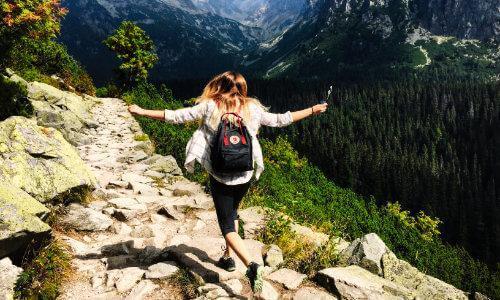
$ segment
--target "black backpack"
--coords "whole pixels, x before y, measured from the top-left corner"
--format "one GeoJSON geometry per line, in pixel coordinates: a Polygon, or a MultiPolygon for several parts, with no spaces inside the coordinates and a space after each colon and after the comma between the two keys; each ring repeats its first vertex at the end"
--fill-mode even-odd
{"type": "Polygon", "coordinates": [[[213,140],[211,147],[211,157],[212,168],[216,173],[239,172],[248,171],[253,169],[252,147],[252,142],[251,137],[246,127],[242,122],[242,118],[237,113],[224,113],[221,117],[217,132],[213,140]],[[229,114],[236,116],[238,125],[235,125],[223,117],[229,114]]]}

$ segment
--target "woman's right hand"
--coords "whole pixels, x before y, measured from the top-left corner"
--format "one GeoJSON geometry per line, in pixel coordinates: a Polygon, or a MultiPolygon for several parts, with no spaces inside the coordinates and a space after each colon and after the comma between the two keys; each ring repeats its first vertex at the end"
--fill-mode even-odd
{"type": "Polygon", "coordinates": [[[143,109],[137,105],[133,104],[133,105],[128,106],[128,111],[133,114],[140,115],[143,111],[143,109]]]}

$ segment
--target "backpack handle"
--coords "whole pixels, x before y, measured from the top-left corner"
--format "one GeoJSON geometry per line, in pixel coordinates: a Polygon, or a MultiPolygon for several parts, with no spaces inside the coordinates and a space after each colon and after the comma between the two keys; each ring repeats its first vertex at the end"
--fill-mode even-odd
{"type": "Polygon", "coordinates": [[[226,115],[230,114],[235,116],[240,119],[241,119],[243,118],[236,113],[234,112],[227,112],[225,113],[221,116],[221,121],[222,119],[225,115],[226,115]]]}

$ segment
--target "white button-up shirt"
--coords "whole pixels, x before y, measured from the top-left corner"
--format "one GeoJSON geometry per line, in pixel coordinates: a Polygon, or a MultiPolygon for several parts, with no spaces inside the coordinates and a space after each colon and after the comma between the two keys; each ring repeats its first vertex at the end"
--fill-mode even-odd
{"type": "Polygon", "coordinates": [[[202,119],[202,123],[198,129],[194,132],[186,147],[186,158],[184,166],[188,172],[193,173],[195,162],[198,161],[204,168],[210,174],[217,180],[227,185],[233,185],[246,183],[251,179],[255,169],[255,176],[257,180],[264,169],[262,150],[256,135],[261,125],[276,127],[281,127],[289,125],[293,122],[292,116],[290,111],[280,114],[271,113],[264,110],[253,103],[249,104],[250,116],[250,120],[243,120],[252,138],[252,156],[254,164],[254,170],[232,173],[217,173],[212,170],[210,159],[210,147],[212,140],[216,133],[216,129],[212,128],[209,123],[210,118],[216,105],[214,101],[204,101],[194,106],[175,110],[165,110],[165,121],[171,123],[177,124],[202,119]]]}

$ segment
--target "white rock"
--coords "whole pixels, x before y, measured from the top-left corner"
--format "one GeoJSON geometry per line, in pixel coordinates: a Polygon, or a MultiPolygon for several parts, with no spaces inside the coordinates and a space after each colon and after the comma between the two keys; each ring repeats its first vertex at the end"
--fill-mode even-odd
{"type": "Polygon", "coordinates": [[[150,294],[157,288],[159,287],[159,286],[155,284],[150,280],[142,280],[136,285],[134,287],[131,291],[127,297],[125,297],[125,300],[139,300],[144,299],[150,294]]]}
{"type": "Polygon", "coordinates": [[[279,299],[279,295],[278,293],[270,283],[264,280],[263,283],[262,290],[259,294],[258,292],[258,297],[263,300],[275,300],[279,299]]]}
{"type": "Polygon", "coordinates": [[[125,292],[133,288],[136,283],[142,278],[145,273],[145,271],[137,267],[128,267],[130,268],[125,268],[121,270],[121,273],[116,281],[115,285],[117,289],[118,292],[125,292]]]}
{"type": "Polygon", "coordinates": [[[18,277],[23,270],[13,264],[9,257],[7,257],[0,260],[0,299],[13,299],[14,292],[14,288],[18,277]]]}
{"type": "Polygon", "coordinates": [[[385,244],[380,238],[379,236],[374,233],[370,233],[365,235],[361,238],[354,241],[345,249],[342,255],[349,255],[348,262],[350,264],[355,264],[360,266],[368,270],[373,273],[378,275],[382,275],[382,270],[381,261],[382,257],[388,250],[385,244]]]}
{"type": "Polygon", "coordinates": [[[115,222],[111,227],[112,231],[117,234],[123,236],[131,235],[129,234],[132,232],[132,228],[125,223],[121,222],[115,222]]]}
{"type": "Polygon", "coordinates": [[[160,279],[168,277],[172,275],[178,271],[179,269],[176,263],[172,261],[167,261],[169,262],[164,262],[155,264],[148,267],[148,271],[145,274],[146,278],[151,279],[160,279]]]}
{"type": "Polygon", "coordinates": [[[271,244],[265,253],[263,253],[264,257],[264,260],[265,264],[273,268],[274,268],[278,265],[283,262],[283,254],[281,249],[276,245],[275,244],[271,244]]]}
{"type": "Polygon", "coordinates": [[[283,268],[271,273],[268,277],[267,275],[267,279],[283,284],[287,289],[297,289],[302,282],[307,276],[304,274],[299,273],[293,270],[285,268],[283,268]]]}
{"type": "Polygon", "coordinates": [[[151,178],[147,177],[131,172],[127,172],[122,174],[121,179],[123,181],[131,183],[131,182],[148,183],[155,181],[151,178]]]}
{"type": "Polygon", "coordinates": [[[293,300],[337,300],[337,297],[322,290],[312,287],[303,287],[299,289],[298,289],[294,295],[293,296],[293,300]]]}
{"type": "Polygon", "coordinates": [[[139,203],[136,199],[130,198],[115,198],[108,201],[110,203],[114,206],[119,209],[123,209],[136,210],[140,213],[148,212],[147,211],[147,207],[145,204],[139,203]]]}
{"type": "Polygon", "coordinates": [[[241,295],[241,294],[243,287],[243,286],[240,280],[235,278],[236,279],[232,279],[225,281],[221,282],[221,285],[232,295],[241,295]]]}
{"type": "Polygon", "coordinates": [[[101,231],[105,230],[111,226],[113,222],[112,219],[105,215],[90,208],[83,207],[82,205],[76,204],[72,204],[68,206],[69,212],[61,218],[61,224],[67,227],[72,228],[78,230],[97,231],[101,231]]]}

